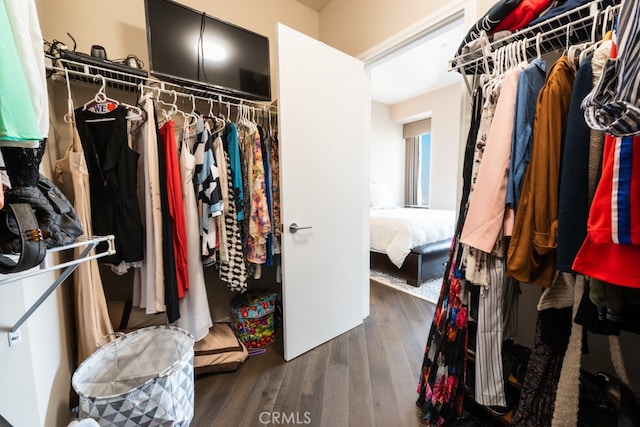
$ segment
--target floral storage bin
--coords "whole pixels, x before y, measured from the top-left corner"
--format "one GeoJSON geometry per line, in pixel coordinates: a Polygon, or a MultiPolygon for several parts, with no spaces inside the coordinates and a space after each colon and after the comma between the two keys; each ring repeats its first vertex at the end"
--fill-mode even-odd
{"type": "Polygon", "coordinates": [[[254,290],[238,296],[231,301],[230,314],[232,325],[237,336],[247,349],[263,348],[275,340],[275,317],[277,293],[260,290],[254,290]]]}

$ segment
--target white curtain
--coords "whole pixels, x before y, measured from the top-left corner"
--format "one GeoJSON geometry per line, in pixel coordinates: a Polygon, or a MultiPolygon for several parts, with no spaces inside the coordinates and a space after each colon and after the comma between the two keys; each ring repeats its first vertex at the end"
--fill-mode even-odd
{"type": "Polygon", "coordinates": [[[418,204],[418,196],[420,189],[420,136],[413,136],[405,139],[406,143],[405,156],[405,205],[414,205],[418,204]]]}

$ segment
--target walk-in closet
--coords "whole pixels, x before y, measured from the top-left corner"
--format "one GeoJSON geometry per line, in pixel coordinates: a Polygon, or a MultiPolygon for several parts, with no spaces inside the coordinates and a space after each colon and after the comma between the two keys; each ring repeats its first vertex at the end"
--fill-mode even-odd
{"type": "Polygon", "coordinates": [[[470,0],[438,1],[298,0],[239,0],[231,3],[196,0],[115,0],[101,3],[72,0],[3,0],[0,6],[0,181],[0,427],[53,427],[109,425],[274,426],[605,426],[640,425],[638,346],[640,182],[640,102],[637,98],[639,0],[470,0]],[[418,278],[397,272],[398,262],[387,262],[394,284],[376,279],[371,263],[370,211],[391,208],[452,212],[445,237],[437,240],[437,257],[417,242],[418,278]],[[374,89],[376,66],[399,59],[423,42],[431,49],[421,61],[405,62],[395,80],[431,75],[446,66],[446,82],[383,100],[374,89]],[[390,190],[386,202],[374,202],[373,187],[390,190]],[[421,282],[429,282],[429,295],[420,292],[421,282]]]}
{"type": "Polygon", "coordinates": [[[527,14],[522,11],[499,17],[508,2],[498,2],[467,34],[449,67],[463,75],[468,90],[470,119],[464,158],[462,196],[459,204],[457,228],[438,305],[426,347],[418,402],[427,424],[433,425],[459,411],[470,425],[616,425],[624,419],[634,426],[638,418],[635,390],[638,386],[632,362],[638,351],[636,331],[631,315],[638,277],[631,259],[638,256],[631,229],[633,192],[625,190],[633,181],[632,126],[620,130],[629,120],[626,110],[609,110],[614,104],[635,110],[633,98],[621,94],[627,91],[618,63],[633,68],[632,60],[623,58],[635,48],[629,33],[636,33],[633,2],[594,1],[579,5],[558,5],[517,31],[512,27],[527,14]],[[621,170],[617,162],[630,165],[621,170]]]}

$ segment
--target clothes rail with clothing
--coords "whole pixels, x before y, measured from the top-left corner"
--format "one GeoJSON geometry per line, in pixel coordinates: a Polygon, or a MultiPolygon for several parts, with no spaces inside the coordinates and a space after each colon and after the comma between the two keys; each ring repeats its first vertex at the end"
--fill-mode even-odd
{"type": "Polygon", "coordinates": [[[462,172],[463,184],[457,224],[440,297],[425,349],[417,403],[428,426],[452,419],[469,401],[502,414],[512,426],[582,425],[578,400],[584,331],[608,337],[610,353],[621,394],[633,394],[620,352],[620,331],[639,333],[635,318],[628,313],[638,313],[640,269],[634,260],[640,259],[640,241],[631,226],[638,218],[634,213],[637,192],[628,190],[639,180],[636,148],[640,129],[635,82],[638,67],[637,0],[623,0],[619,5],[596,1],[490,43],[482,34],[474,58],[463,59],[465,53],[452,60],[452,69],[470,78],[472,109],[462,172]],[[526,372],[519,378],[518,387],[509,386],[514,346],[517,337],[520,287],[542,286],[535,308],[535,337],[527,352],[526,372]],[[540,30],[552,22],[560,26],[540,30]]]}
{"type": "Polygon", "coordinates": [[[460,72],[465,79],[470,95],[473,83],[467,81],[468,75],[472,78],[491,71],[496,61],[495,57],[498,51],[515,45],[519,42],[524,43],[524,49],[528,58],[533,58],[552,52],[568,48],[568,46],[591,41],[601,40],[604,35],[606,29],[611,29],[620,8],[619,1],[605,0],[595,0],[584,4],[575,8],[501,37],[490,40],[486,32],[481,32],[480,36],[454,58],[449,61],[449,70],[460,72]]]}
{"type": "MultiPolygon", "coordinates": [[[[70,174],[74,185],[75,200],[85,202],[86,222],[94,231],[114,230],[116,253],[101,260],[116,276],[132,271],[132,306],[142,308],[146,314],[166,313],[168,322],[188,330],[198,341],[206,336],[212,323],[203,269],[210,268],[231,291],[245,292],[249,278],[260,278],[262,266],[274,266],[279,269],[280,235],[277,107],[268,103],[257,102],[210,90],[196,89],[110,70],[84,69],[75,66],[48,66],[49,79],[66,82],[68,100],[65,120],[69,125],[70,144],[64,157],[57,162],[58,174],[70,174]],[[100,85],[93,98],[78,108],[73,107],[72,85],[100,85]],[[131,97],[131,92],[136,94],[136,101],[128,105],[117,97],[131,97]]],[[[90,354],[92,339],[111,334],[104,297],[90,301],[77,294],[79,318],[95,314],[101,321],[80,323],[99,326],[97,331],[78,331],[80,361],[90,354]]],[[[91,283],[95,295],[102,295],[103,270],[99,272],[94,266],[76,279],[91,283]]]]}

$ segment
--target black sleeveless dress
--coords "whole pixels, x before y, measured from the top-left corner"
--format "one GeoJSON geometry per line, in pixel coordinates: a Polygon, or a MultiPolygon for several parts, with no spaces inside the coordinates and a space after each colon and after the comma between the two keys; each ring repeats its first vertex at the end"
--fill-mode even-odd
{"type": "Polygon", "coordinates": [[[99,114],[79,108],[75,110],[76,124],[84,151],[89,174],[91,203],[91,215],[94,234],[100,236],[111,234],[115,236],[116,254],[100,258],[100,262],[118,265],[121,261],[134,262],[143,260],[143,229],[138,202],[137,189],[137,165],[139,154],[129,148],[127,137],[126,110],[120,106],[105,114],[99,114]]]}

